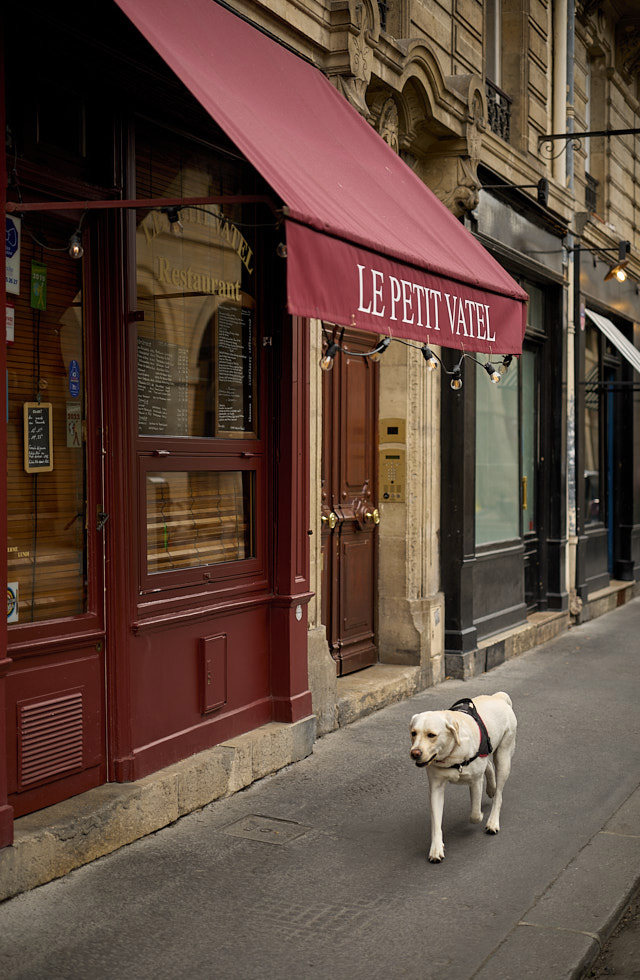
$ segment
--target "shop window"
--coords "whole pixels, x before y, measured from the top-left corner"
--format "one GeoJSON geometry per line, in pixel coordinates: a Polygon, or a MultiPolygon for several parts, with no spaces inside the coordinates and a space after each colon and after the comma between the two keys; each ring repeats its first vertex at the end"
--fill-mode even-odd
{"type": "Polygon", "coordinates": [[[478,377],[476,388],[476,546],[513,539],[520,535],[519,495],[518,370],[517,365],[513,363],[498,385],[487,384],[485,379],[478,377]]]}
{"type": "MultiPolygon", "coordinates": [[[[140,460],[141,498],[146,530],[141,569],[144,590],[164,581],[170,588],[181,575],[185,581],[211,576],[202,570],[217,565],[216,579],[225,572],[236,576],[239,565],[254,568],[262,556],[258,527],[264,507],[264,485],[260,475],[265,453],[262,426],[256,287],[256,219],[251,207],[234,204],[204,204],[137,212],[136,225],[136,323],[135,342],[137,429],[140,460]],[[171,455],[170,468],[162,460],[171,455]]],[[[187,199],[243,194],[243,163],[145,126],[138,129],[136,140],[136,191],[138,198],[187,199]]]]}
{"type": "Polygon", "coordinates": [[[148,473],[146,481],[147,547],[147,570],[149,574],[195,566],[241,561],[255,556],[255,548],[252,536],[254,521],[253,508],[255,493],[254,473],[230,470],[225,472],[179,471],[174,472],[162,471],[148,473]]]}
{"type": "Polygon", "coordinates": [[[18,625],[76,616],[87,611],[87,482],[85,429],[85,364],[83,310],[83,262],[69,258],[67,242],[74,227],[56,218],[31,215],[20,223],[10,218],[15,235],[15,250],[11,258],[12,285],[8,298],[10,326],[7,333],[8,425],[7,458],[8,502],[7,517],[8,549],[7,556],[9,623],[18,625]],[[19,276],[14,274],[19,260],[19,276]]]}

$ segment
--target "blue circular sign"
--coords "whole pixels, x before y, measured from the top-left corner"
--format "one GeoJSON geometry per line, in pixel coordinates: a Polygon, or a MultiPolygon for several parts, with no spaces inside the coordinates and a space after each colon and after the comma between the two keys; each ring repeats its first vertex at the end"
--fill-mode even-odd
{"type": "Polygon", "coordinates": [[[69,368],[69,389],[71,396],[75,398],[79,396],[80,392],[80,370],[78,362],[75,360],[71,360],[69,368]]]}
{"type": "Polygon", "coordinates": [[[12,258],[15,254],[19,246],[19,233],[14,221],[8,216],[6,218],[6,258],[12,258]]]}

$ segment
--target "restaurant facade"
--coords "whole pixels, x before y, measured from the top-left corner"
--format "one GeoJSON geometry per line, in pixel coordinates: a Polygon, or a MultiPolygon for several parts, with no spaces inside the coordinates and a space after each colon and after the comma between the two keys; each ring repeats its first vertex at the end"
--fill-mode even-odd
{"type": "Polygon", "coordinates": [[[435,556],[419,544],[418,527],[435,526],[434,491],[415,500],[429,426],[437,423],[438,388],[430,387],[432,414],[424,411],[432,345],[452,357],[451,379],[465,356],[503,359],[521,353],[527,294],[313,64],[221,4],[196,0],[186,20],[180,4],[124,1],[100,3],[100,31],[84,5],[69,4],[62,13],[36,1],[4,13],[5,257],[7,343],[5,351],[7,478],[2,488],[8,612],[0,680],[0,838],[11,844],[13,819],[109,782],[129,782],[273,721],[314,732],[321,712],[314,688],[314,643],[324,672],[347,673],[378,661],[422,663],[415,640],[399,641],[380,605],[393,603],[402,548],[421,551],[401,591],[400,633],[418,608],[437,664],[424,683],[442,676],[441,611],[435,556]],[[410,399],[424,422],[418,434],[408,423],[391,380],[394,366],[411,378],[410,399]],[[380,525],[387,518],[392,563],[378,561],[380,525]],[[13,39],[29,35],[29,73],[13,39]]]}

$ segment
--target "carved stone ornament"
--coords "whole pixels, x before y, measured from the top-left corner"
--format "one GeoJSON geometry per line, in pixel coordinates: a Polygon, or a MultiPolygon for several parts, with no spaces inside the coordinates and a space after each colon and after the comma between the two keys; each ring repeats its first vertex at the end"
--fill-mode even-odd
{"type": "Polygon", "coordinates": [[[351,75],[340,75],[337,79],[339,90],[366,120],[370,118],[370,111],[367,105],[365,95],[371,76],[372,51],[367,39],[370,28],[370,13],[365,4],[357,4],[354,18],[356,33],[350,33],[348,39],[349,66],[351,75]]]}
{"type": "Polygon", "coordinates": [[[396,153],[399,153],[399,117],[397,105],[392,98],[388,98],[383,105],[378,119],[376,128],[383,139],[396,153]]]}
{"type": "Polygon", "coordinates": [[[460,217],[466,212],[473,210],[478,204],[479,192],[479,185],[476,172],[476,167],[469,158],[454,155],[432,158],[424,162],[421,175],[434,193],[456,217],[460,217]]]}

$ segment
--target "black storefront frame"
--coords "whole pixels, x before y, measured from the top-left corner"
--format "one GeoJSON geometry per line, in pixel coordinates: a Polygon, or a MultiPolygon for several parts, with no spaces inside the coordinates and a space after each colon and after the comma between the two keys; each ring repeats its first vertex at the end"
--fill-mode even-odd
{"type": "MultiPolygon", "coordinates": [[[[471,665],[480,642],[526,621],[527,609],[524,593],[524,538],[522,530],[518,538],[476,548],[475,537],[476,384],[488,383],[483,373],[466,367],[463,390],[457,394],[443,389],[443,410],[441,414],[441,444],[456,449],[442,453],[441,534],[441,577],[445,600],[445,651],[447,675],[465,677],[474,672],[471,665]],[[491,611],[482,608],[491,592],[501,595],[500,606],[491,611]]],[[[563,611],[569,606],[565,580],[566,542],[566,345],[564,341],[565,298],[560,277],[546,278],[522,264],[503,262],[511,274],[545,290],[545,310],[546,336],[529,331],[525,342],[538,347],[540,378],[539,407],[539,459],[543,461],[538,477],[539,552],[540,574],[536,608],[563,611]]]]}
{"type": "MultiPolygon", "coordinates": [[[[576,413],[576,519],[577,541],[576,570],[576,593],[584,603],[595,593],[610,586],[611,580],[634,581],[640,574],[640,525],[635,521],[634,488],[640,477],[638,473],[640,459],[635,446],[640,436],[638,418],[640,414],[639,380],[633,368],[594,324],[598,339],[598,376],[595,382],[586,378],[586,331],[583,327],[585,306],[611,319],[610,311],[598,308],[598,303],[587,301],[577,288],[576,293],[577,324],[575,349],[576,413]],[[600,433],[599,462],[605,515],[603,520],[592,526],[587,522],[586,487],[584,477],[586,434],[586,399],[589,394],[597,394],[600,404],[600,433]]],[[[629,321],[619,321],[614,324],[632,343],[636,338],[627,336],[638,332],[629,321]]]]}

